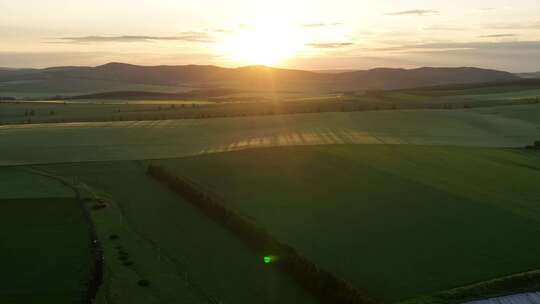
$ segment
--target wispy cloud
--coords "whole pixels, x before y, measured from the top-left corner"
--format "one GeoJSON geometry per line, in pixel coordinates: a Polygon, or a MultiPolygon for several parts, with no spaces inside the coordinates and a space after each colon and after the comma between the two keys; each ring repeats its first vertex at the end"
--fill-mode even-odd
{"type": "Polygon", "coordinates": [[[410,52],[421,52],[460,51],[474,50],[490,52],[507,52],[511,53],[522,52],[536,52],[540,47],[540,41],[516,41],[514,42],[442,42],[434,43],[406,44],[383,48],[374,48],[369,50],[376,51],[410,52]]]}
{"type": "Polygon", "coordinates": [[[306,45],[313,48],[328,49],[332,49],[345,47],[354,45],[354,43],[348,42],[339,42],[335,43],[311,43],[306,45]]]}
{"type": "Polygon", "coordinates": [[[322,23],[310,23],[304,24],[301,26],[308,28],[326,27],[335,26],[343,25],[343,23],[338,22],[330,23],[326,23],[320,22],[322,23]]]}
{"type": "Polygon", "coordinates": [[[208,28],[204,31],[217,33],[224,34],[228,34],[236,32],[232,29],[220,28],[208,28]]]}
{"type": "Polygon", "coordinates": [[[428,26],[423,28],[423,30],[432,31],[460,31],[465,29],[461,27],[450,26],[446,25],[431,25],[433,26],[428,26]]]}
{"type": "Polygon", "coordinates": [[[480,38],[499,38],[514,37],[519,36],[516,34],[492,34],[488,35],[482,35],[478,37],[480,38]]]}
{"type": "Polygon", "coordinates": [[[417,9],[413,10],[409,10],[401,11],[386,13],[386,15],[394,16],[413,15],[420,16],[437,14],[440,12],[439,11],[427,9],[417,9]]]}
{"type": "Polygon", "coordinates": [[[205,43],[214,42],[214,38],[210,33],[204,32],[184,32],[177,36],[160,36],[138,35],[127,35],[113,36],[97,35],[89,36],[67,37],[58,38],[57,43],[101,43],[122,42],[126,43],[141,42],[164,41],[174,41],[197,42],[203,42],[205,43]]]}
{"type": "Polygon", "coordinates": [[[509,30],[530,29],[540,29],[540,20],[536,21],[514,22],[502,23],[488,24],[484,25],[484,28],[488,29],[503,30],[509,30]]]}

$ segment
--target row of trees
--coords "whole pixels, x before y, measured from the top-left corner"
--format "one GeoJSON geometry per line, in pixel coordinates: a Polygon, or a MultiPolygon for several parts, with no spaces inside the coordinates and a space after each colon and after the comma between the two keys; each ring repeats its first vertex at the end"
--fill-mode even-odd
{"type": "Polygon", "coordinates": [[[533,145],[526,146],[527,150],[528,149],[540,150],[540,140],[536,141],[535,141],[533,145]]]}
{"type": "Polygon", "coordinates": [[[328,271],[320,268],[298,252],[293,248],[279,241],[263,229],[234,211],[229,209],[216,197],[198,189],[192,182],[169,174],[160,166],[150,165],[147,171],[148,174],[182,196],[207,216],[231,231],[241,239],[250,247],[258,252],[279,257],[275,262],[276,266],[293,277],[300,285],[319,299],[321,303],[333,304],[338,303],[362,304],[373,303],[371,299],[357,289],[328,271]]]}

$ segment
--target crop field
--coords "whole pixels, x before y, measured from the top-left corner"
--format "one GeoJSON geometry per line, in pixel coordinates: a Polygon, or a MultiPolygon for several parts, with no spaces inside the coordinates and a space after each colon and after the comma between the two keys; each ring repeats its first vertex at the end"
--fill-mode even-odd
{"type": "Polygon", "coordinates": [[[59,95],[66,96],[80,95],[98,92],[115,91],[145,91],[168,92],[181,92],[189,89],[176,86],[155,85],[143,84],[129,83],[117,81],[93,79],[47,79],[43,80],[15,81],[0,82],[0,96],[10,96],[18,98],[48,98],[59,95]]]}
{"type": "Polygon", "coordinates": [[[314,299],[303,291],[292,279],[263,263],[263,253],[253,252],[229,232],[205,217],[179,197],[145,175],[145,165],[139,162],[105,162],[103,163],[70,164],[37,166],[39,169],[69,178],[77,178],[87,198],[97,197],[104,201],[108,207],[92,212],[105,252],[106,270],[105,284],[100,291],[97,303],[277,303],[315,303],[314,299]],[[137,286],[138,280],[148,280],[151,284],[146,287],[137,286]],[[117,237],[111,240],[111,234],[117,237]]]}
{"type": "Polygon", "coordinates": [[[539,186],[540,154],[519,149],[540,139],[540,104],[521,101],[535,96],[537,88],[518,89],[481,88],[421,94],[415,91],[376,92],[364,95],[314,97],[296,96],[297,100],[284,103],[261,102],[257,103],[192,101],[94,100],[52,103],[24,102],[0,103],[0,204],[5,207],[0,214],[0,266],[13,276],[0,281],[0,303],[56,303],[80,300],[90,265],[89,233],[71,189],[55,179],[37,173],[46,173],[63,178],[81,190],[105,252],[105,280],[96,299],[99,304],[128,303],[313,303],[317,301],[289,276],[262,262],[267,253],[254,251],[233,234],[145,174],[148,164],[158,164],[173,173],[196,182],[201,188],[223,198],[227,205],[265,228],[281,242],[293,246],[307,258],[386,304],[426,297],[450,289],[539,269],[540,245],[533,241],[540,231],[539,186]]]}
{"type": "MultiPolygon", "coordinates": [[[[91,95],[83,99],[54,99],[54,95],[50,95],[48,100],[32,99],[0,102],[0,124],[54,123],[63,122],[111,121],[154,120],[254,116],[299,113],[340,112],[366,111],[396,109],[457,109],[540,103],[540,84],[517,84],[491,87],[476,87],[461,89],[434,90],[426,89],[345,93],[312,94],[297,92],[237,91],[220,93],[226,95],[211,95],[216,93],[202,91],[192,96],[162,96],[158,93],[184,93],[190,89],[178,87],[175,92],[172,87],[135,86],[127,87],[127,90],[140,90],[141,96],[127,92],[114,92],[103,95],[91,95]]],[[[0,96],[10,96],[8,92],[2,92],[2,83],[0,83],[0,96]]]]}
{"type": "Polygon", "coordinates": [[[535,90],[527,90],[515,92],[501,92],[489,94],[482,94],[478,95],[474,94],[468,95],[465,97],[480,100],[511,100],[531,98],[535,99],[536,98],[540,98],[540,88],[535,90]]]}
{"type": "Polygon", "coordinates": [[[59,182],[43,176],[37,175],[28,169],[27,168],[9,167],[0,167],[0,199],[38,198],[73,198],[74,194],[72,190],[66,187],[59,182]]]}
{"type": "Polygon", "coordinates": [[[326,144],[399,144],[522,147],[530,144],[540,137],[540,125],[534,113],[540,112],[540,104],[531,105],[496,107],[467,110],[407,110],[285,115],[227,118],[150,121],[14,125],[0,126],[0,145],[2,149],[1,165],[114,160],[127,160],[169,158],[255,147],[270,146],[326,144]]]}
{"type": "Polygon", "coordinates": [[[540,89],[540,82],[535,80],[518,83],[500,84],[464,84],[448,85],[437,88],[423,88],[399,90],[408,93],[423,96],[456,96],[479,95],[487,95],[500,93],[515,94],[519,94],[540,89]]]}
{"type": "Polygon", "coordinates": [[[399,145],[332,145],[307,147],[265,148],[175,159],[152,161],[168,171],[193,181],[203,189],[222,198],[225,204],[256,222],[280,240],[294,247],[320,266],[331,271],[384,302],[395,302],[423,296],[454,288],[540,268],[540,244],[534,240],[540,231],[540,210],[539,206],[540,154],[516,149],[399,145]]]}
{"type": "Polygon", "coordinates": [[[13,304],[32,303],[77,303],[82,301],[91,263],[89,251],[90,236],[80,208],[69,189],[65,189],[59,182],[35,175],[20,168],[0,168],[0,266],[2,273],[0,288],[0,302],[13,304]]]}

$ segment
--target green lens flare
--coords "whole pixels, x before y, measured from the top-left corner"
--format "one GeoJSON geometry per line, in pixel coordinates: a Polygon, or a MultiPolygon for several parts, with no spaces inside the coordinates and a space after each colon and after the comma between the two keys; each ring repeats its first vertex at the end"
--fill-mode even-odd
{"type": "Polygon", "coordinates": [[[263,260],[265,264],[269,264],[273,262],[274,261],[274,257],[272,256],[265,256],[264,255],[263,260]]]}

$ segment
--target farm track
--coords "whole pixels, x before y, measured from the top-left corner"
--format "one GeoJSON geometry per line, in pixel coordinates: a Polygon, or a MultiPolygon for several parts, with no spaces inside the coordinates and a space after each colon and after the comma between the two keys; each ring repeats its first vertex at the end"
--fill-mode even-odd
{"type": "MultiPolygon", "coordinates": [[[[154,250],[159,253],[160,257],[165,259],[180,269],[176,271],[179,276],[183,278],[190,291],[191,291],[200,299],[202,303],[216,304],[221,303],[217,298],[208,294],[201,285],[194,281],[191,275],[190,276],[185,263],[178,258],[173,256],[165,250],[164,250],[154,241],[136,228],[135,227],[126,213],[121,204],[117,204],[115,203],[120,211],[122,217],[127,225],[123,226],[128,230],[142,240],[151,245],[154,250]]],[[[85,211],[88,217],[89,221],[91,221],[91,214],[81,198],[81,188],[83,188],[93,196],[96,201],[99,197],[95,193],[90,186],[81,182],[71,183],[64,178],[53,174],[42,169],[38,169],[30,167],[30,171],[37,174],[60,181],[64,185],[70,188],[76,193],[77,199],[81,206],[85,211]]],[[[110,292],[108,289],[105,295],[107,300],[107,304],[111,304],[115,303],[110,296],[110,292]]],[[[95,230],[93,222],[92,223],[93,239],[97,240],[97,234],[95,230]]],[[[157,290],[153,293],[158,299],[161,298],[157,290]]],[[[91,299],[95,299],[98,291],[97,288],[91,299]]],[[[106,263],[102,263],[102,267],[106,267],[110,270],[111,269],[106,263]]],[[[133,270],[140,276],[142,275],[135,269],[133,270]]],[[[106,288],[110,287],[106,284],[101,286],[107,285],[106,288]]],[[[103,254],[101,259],[103,260],[103,254]]]]}
{"type": "Polygon", "coordinates": [[[88,227],[90,235],[90,241],[91,255],[93,259],[93,265],[94,269],[91,271],[91,275],[87,282],[88,289],[83,298],[82,303],[89,304],[94,304],[98,291],[103,282],[104,264],[103,249],[99,241],[95,226],[91,216],[90,212],[82,199],[81,193],[79,189],[71,183],[65,179],[54,175],[48,172],[30,167],[28,170],[33,173],[59,181],[65,186],[73,190],[76,200],[84,215],[84,218],[88,227]]]}

